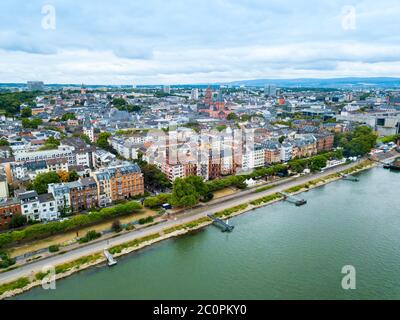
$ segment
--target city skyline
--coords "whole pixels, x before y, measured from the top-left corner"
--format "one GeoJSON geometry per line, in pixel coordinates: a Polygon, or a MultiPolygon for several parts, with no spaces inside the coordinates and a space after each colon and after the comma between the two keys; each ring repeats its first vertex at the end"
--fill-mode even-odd
{"type": "Polygon", "coordinates": [[[120,1],[98,6],[92,1],[71,4],[64,1],[34,1],[25,6],[19,1],[3,1],[0,6],[0,56],[0,82],[25,82],[29,80],[41,80],[47,83],[73,83],[122,85],[219,83],[249,79],[275,79],[361,77],[400,77],[399,37],[395,32],[400,25],[396,18],[400,12],[400,4],[396,1],[388,0],[378,3],[369,0],[359,1],[287,1],[283,2],[271,1],[171,1],[167,7],[157,0],[144,3],[120,1]]]}

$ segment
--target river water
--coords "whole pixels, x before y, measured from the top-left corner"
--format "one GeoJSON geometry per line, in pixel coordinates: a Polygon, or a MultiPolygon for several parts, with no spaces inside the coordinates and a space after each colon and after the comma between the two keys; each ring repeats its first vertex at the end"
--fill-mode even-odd
{"type": "Polygon", "coordinates": [[[308,201],[307,205],[300,207],[282,202],[252,211],[230,220],[236,229],[230,234],[221,233],[214,225],[179,238],[168,240],[124,257],[119,258],[118,265],[111,268],[104,266],[89,269],[57,282],[56,291],[37,288],[14,298],[19,299],[379,299],[400,299],[400,174],[378,168],[358,174],[360,182],[339,181],[302,194],[308,201]],[[343,276],[341,272],[344,265],[353,265],[356,270],[356,290],[343,290],[341,284],[343,276]]]}

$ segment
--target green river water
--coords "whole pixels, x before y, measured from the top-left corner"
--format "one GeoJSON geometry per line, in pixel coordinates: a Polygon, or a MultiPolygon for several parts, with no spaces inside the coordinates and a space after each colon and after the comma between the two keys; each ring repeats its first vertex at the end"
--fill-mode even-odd
{"type": "Polygon", "coordinates": [[[58,281],[56,291],[37,288],[14,298],[19,299],[379,299],[400,299],[400,174],[378,168],[358,174],[361,182],[338,181],[302,194],[308,201],[307,205],[299,207],[283,202],[258,209],[230,220],[236,229],[230,234],[222,233],[214,226],[177,238],[168,240],[118,259],[118,265],[111,268],[100,266],[80,272],[66,279],[58,281]],[[341,286],[343,275],[341,271],[346,264],[356,267],[356,290],[343,290],[341,286]]]}

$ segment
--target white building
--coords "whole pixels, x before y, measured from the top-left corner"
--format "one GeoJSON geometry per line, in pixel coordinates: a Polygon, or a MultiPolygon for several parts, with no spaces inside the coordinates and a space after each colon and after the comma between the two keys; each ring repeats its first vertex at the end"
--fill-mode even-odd
{"type": "Polygon", "coordinates": [[[74,148],[70,146],[61,145],[56,149],[52,150],[34,151],[30,151],[20,150],[14,154],[16,162],[25,161],[34,161],[47,160],[56,159],[67,158],[69,165],[76,165],[76,160],[75,156],[73,152],[74,148]]]}
{"type": "Polygon", "coordinates": [[[193,88],[191,91],[191,99],[194,100],[198,100],[199,98],[199,90],[197,88],[193,88]]]}
{"type": "Polygon", "coordinates": [[[281,159],[283,162],[287,162],[287,161],[291,160],[293,151],[293,147],[290,143],[286,142],[283,142],[281,146],[281,159]]]}
{"type": "Polygon", "coordinates": [[[256,168],[263,167],[265,163],[265,149],[262,145],[258,144],[254,144],[254,146],[249,150],[245,150],[245,151],[242,156],[242,169],[245,170],[250,170],[256,168]]]}
{"type": "Polygon", "coordinates": [[[9,194],[8,184],[5,176],[1,174],[0,175],[0,199],[4,199],[8,198],[9,194]]]}
{"type": "Polygon", "coordinates": [[[95,141],[94,128],[92,127],[84,127],[83,129],[83,133],[87,136],[88,136],[91,142],[94,143],[95,141]]]}
{"type": "Polygon", "coordinates": [[[40,216],[40,221],[53,221],[58,219],[59,218],[59,214],[55,199],[54,198],[52,194],[47,193],[45,194],[39,195],[39,199],[40,209],[39,208],[40,216]]]}
{"type": "Polygon", "coordinates": [[[48,194],[38,195],[36,191],[26,191],[28,192],[19,193],[18,198],[21,203],[21,207],[22,215],[26,216],[28,220],[37,221],[52,221],[58,219],[59,215],[58,209],[56,205],[56,202],[52,194],[48,194]]]}
{"type": "Polygon", "coordinates": [[[118,138],[113,138],[109,140],[112,146],[118,153],[118,154],[126,159],[130,160],[134,160],[138,158],[138,151],[139,149],[137,144],[133,143],[131,139],[130,138],[125,140],[126,139],[118,138]]]}
{"type": "Polygon", "coordinates": [[[70,210],[71,206],[70,199],[70,189],[67,184],[63,183],[59,183],[55,184],[49,184],[48,187],[48,192],[52,194],[55,200],[57,208],[61,212],[70,210]]]}
{"type": "Polygon", "coordinates": [[[116,159],[116,156],[113,154],[107,151],[100,149],[98,149],[94,154],[94,162],[95,168],[107,167],[109,165],[116,159]]]}

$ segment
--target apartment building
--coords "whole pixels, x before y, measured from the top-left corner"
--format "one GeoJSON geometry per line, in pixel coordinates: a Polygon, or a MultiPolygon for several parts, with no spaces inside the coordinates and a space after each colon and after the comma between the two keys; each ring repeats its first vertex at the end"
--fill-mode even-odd
{"type": "Polygon", "coordinates": [[[49,172],[69,171],[68,159],[64,158],[54,159],[44,160],[25,162],[17,162],[7,163],[5,166],[4,165],[8,183],[18,180],[26,180],[28,179],[33,180],[39,174],[49,172]]]}
{"type": "Polygon", "coordinates": [[[293,152],[292,157],[295,158],[300,158],[309,157],[314,155],[318,153],[317,146],[317,139],[312,135],[303,135],[298,137],[297,137],[292,141],[291,142],[293,146],[293,152]]]}
{"type": "Polygon", "coordinates": [[[48,185],[48,192],[52,194],[56,202],[56,205],[59,211],[60,212],[67,213],[71,212],[71,207],[70,192],[69,183],[54,183],[48,185]]]}
{"type": "Polygon", "coordinates": [[[334,135],[332,134],[314,134],[314,135],[317,140],[317,151],[319,152],[326,151],[330,151],[333,149],[334,145],[334,135]]]}
{"type": "Polygon", "coordinates": [[[75,212],[79,212],[84,210],[88,210],[98,206],[98,191],[97,184],[93,177],[86,177],[74,182],[51,184],[49,184],[48,188],[48,192],[52,194],[56,202],[57,207],[60,212],[68,213],[75,212]]]}
{"type": "Polygon", "coordinates": [[[8,184],[7,181],[6,176],[0,173],[0,200],[3,199],[8,198],[9,194],[8,184]]]}
{"type": "Polygon", "coordinates": [[[17,193],[17,198],[20,202],[21,206],[21,211],[22,215],[26,216],[28,220],[37,221],[52,221],[58,219],[59,215],[58,209],[54,198],[52,194],[46,194],[38,195],[36,191],[29,191],[25,192],[21,192],[17,193]]]}
{"type": "Polygon", "coordinates": [[[21,214],[21,206],[20,202],[16,199],[2,199],[4,200],[0,200],[0,230],[7,229],[9,224],[14,216],[22,215],[21,214]]]}
{"type": "Polygon", "coordinates": [[[52,150],[34,151],[29,151],[21,150],[15,153],[15,162],[31,162],[44,160],[44,161],[48,160],[57,159],[62,159],[66,158],[69,165],[76,165],[76,160],[73,147],[64,145],[60,145],[57,149],[52,150]]]}
{"type": "Polygon", "coordinates": [[[117,152],[118,154],[126,159],[130,160],[134,160],[138,158],[138,151],[139,149],[138,144],[132,142],[131,139],[115,138],[109,139],[109,140],[112,146],[117,152]]]}
{"type": "Polygon", "coordinates": [[[140,168],[137,164],[125,164],[119,166],[104,168],[92,174],[92,175],[96,182],[98,187],[98,198],[99,206],[105,206],[115,201],[128,199],[134,196],[144,194],[144,180],[140,168]]]}
{"type": "Polygon", "coordinates": [[[88,178],[83,178],[78,181],[69,183],[68,186],[70,190],[70,205],[72,212],[78,212],[83,210],[87,210],[98,206],[98,195],[97,184],[93,177],[86,177],[88,178]]]}
{"type": "Polygon", "coordinates": [[[275,141],[267,141],[263,143],[263,144],[265,152],[265,164],[268,165],[281,162],[281,146],[279,142],[275,141]]]}
{"type": "Polygon", "coordinates": [[[293,146],[291,143],[284,141],[281,146],[281,160],[282,162],[286,162],[292,159],[293,155],[293,146]]]}
{"type": "Polygon", "coordinates": [[[256,168],[263,167],[265,164],[265,150],[262,144],[256,144],[252,145],[254,146],[249,150],[245,150],[245,151],[242,156],[242,169],[245,170],[250,170],[256,168]]]}

